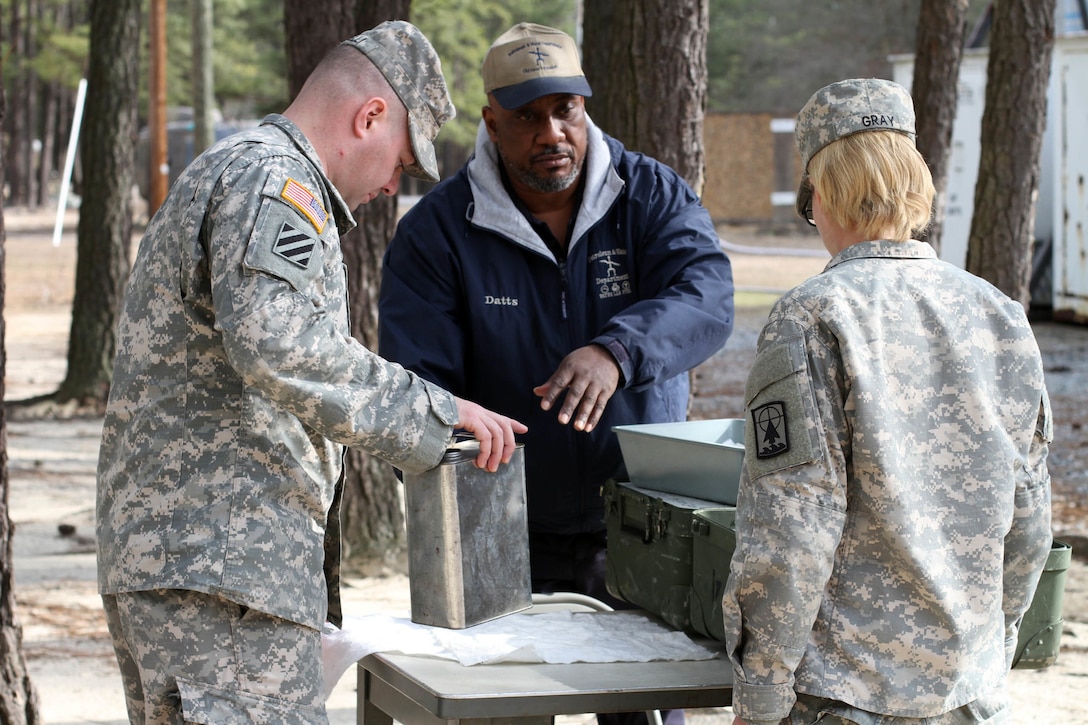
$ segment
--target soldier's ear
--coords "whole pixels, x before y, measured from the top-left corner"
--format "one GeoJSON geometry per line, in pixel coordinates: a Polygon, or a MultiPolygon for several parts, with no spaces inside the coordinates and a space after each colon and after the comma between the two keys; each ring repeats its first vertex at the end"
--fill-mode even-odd
{"type": "Polygon", "coordinates": [[[364,101],[357,110],[353,118],[353,135],[361,138],[372,129],[374,125],[388,118],[388,104],[386,100],[380,97],[371,97],[364,101]]]}

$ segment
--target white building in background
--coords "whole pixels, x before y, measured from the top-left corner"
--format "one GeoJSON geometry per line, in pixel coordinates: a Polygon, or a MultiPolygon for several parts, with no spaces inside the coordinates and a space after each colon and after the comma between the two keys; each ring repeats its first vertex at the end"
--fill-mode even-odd
{"type": "MultiPolygon", "coordinates": [[[[1040,179],[1035,224],[1036,251],[1032,287],[1033,303],[1052,306],[1055,318],[1088,323],[1088,158],[1088,9],[1084,0],[1059,0],[1055,43],[1049,82],[1047,120],[1041,152],[1040,179]]],[[[940,257],[961,267],[965,266],[980,153],[980,132],[984,104],[988,50],[984,48],[965,49],[959,75],[959,99],[953,129],[940,257]]],[[[893,56],[893,80],[908,88],[912,86],[914,56],[893,56]]]]}

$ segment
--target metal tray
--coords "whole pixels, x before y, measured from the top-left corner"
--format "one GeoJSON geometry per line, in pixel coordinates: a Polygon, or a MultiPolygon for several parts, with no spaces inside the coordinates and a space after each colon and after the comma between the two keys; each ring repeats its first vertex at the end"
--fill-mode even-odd
{"type": "Polygon", "coordinates": [[[615,427],[630,482],[641,488],[684,495],[730,505],[735,505],[744,456],[744,419],[713,419],[708,420],[621,426],[615,427]]]}

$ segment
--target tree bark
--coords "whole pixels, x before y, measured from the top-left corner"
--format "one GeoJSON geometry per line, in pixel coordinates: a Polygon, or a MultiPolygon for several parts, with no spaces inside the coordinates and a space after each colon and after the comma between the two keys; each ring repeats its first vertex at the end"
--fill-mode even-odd
{"type": "MultiPolygon", "coordinates": [[[[404,515],[399,489],[400,485],[388,463],[357,449],[349,449],[345,456],[345,493],[341,516],[347,557],[357,562],[392,561],[405,550],[404,515]]],[[[382,196],[356,210],[357,228],[344,237],[343,251],[347,268],[352,335],[371,350],[377,350],[378,302],[382,259],[396,227],[397,197],[382,196]]]]}
{"type": "MultiPolygon", "coordinates": [[[[13,528],[9,512],[9,485],[5,405],[0,405],[0,723],[15,725],[37,725],[40,721],[38,696],[28,672],[22,646],[22,629],[15,615],[16,604],[14,590],[12,536],[13,528]]],[[[4,310],[6,287],[4,270],[5,260],[5,234],[2,197],[0,197],[0,400],[4,398],[6,365],[6,332],[4,310]]],[[[3,85],[0,83],[0,125],[6,114],[6,100],[3,85]]],[[[3,186],[5,148],[0,137],[0,189],[3,186]]],[[[3,21],[0,16],[0,38],[2,34],[3,21]]]]}
{"type": "Polygon", "coordinates": [[[630,149],[640,151],[673,167],[700,194],[704,180],[705,168],[703,128],[707,99],[706,47],[709,18],[708,0],[585,0],[583,66],[594,95],[586,101],[591,117],[605,132],[618,138],[630,149]]]}
{"type": "MultiPolygon", "coordinates": [[[[607,133],[619,139],[629,149],[639,151],[672,167],[701,195],[705,175],[703,130],[707,99],[707,73],[706,52],[709,17],[708,0],[585,0],[583,24],[583,68],[594,94],[586,103],[592,119],[607,133]]],[[[697,389],[697,376],[690,370],[688,408],[689,414],[697,389]]]]}
{"type": "MultiPolygon", "coordinates": [[[[391,561],[405,550],[403,511],[397,481],[389,464],[360,450],[348,449],[344,462],[344,493],[340,511],[345,561],[361,565],[377,561],[391,561]]],[[[311,18],[292,20],[310,12],[312,3],[304,0],[287,0],[285,6],[290,84],[293,96],[325,53],[347,37],[370,28],[385,20],[409,18],[410,0],[339,0],[325,4],[328,18],[338,18],[337,22],[318,22],[311,18]]],[[[358,227],[340,239],[347,272],[352,336],[374,351],[377,345],[377,298],[379,290],[381,261],[396,226],[397,197],[382,197],[354,211],[358,227]]]]}
{"type": "Polygon", "coordinates": [[[930,226],[919,238],[932,244],[939,252],[943,222],[952,134],[958,100],[958,78],[966,30],[966,22],[969,0],[922,0],[917,32],[912,93],[916,110],[917,144],[930,169],[937,192],[933,220],[930,226]]]}
{"type": "Polygon", "coordinates": [[[995,3],[987,73],[985,103],[981,125],[980,160],[967,258],[967,270],[984,278],[1024,305],[1029,305],[1035,205],[1039,184],[1040,154],[1047,110],[1047,91],[1055,29],[1055,0],[1000,0],[995,3]]]}
{"type": "Polygon", "coordinates": [[[27,21],[23,13],[24,7],[22,2],[14,2],[10,4],[9,44],[9,57],[13,66],[12,71],[11,89],[12,105],[15,110],[6,120],[10,146],[6,162],[6,172],[10,203],[14,206],[26,206],[30,199],[29,187],[31,170],[29,165],[30,131],[27,125],[27,115],[18,109],[27,109],[31,90],[25,65],[26,51],[24,25],[27,21]]]}
{"type": "Polygon", "coordinates": [[[321,3],[320,11],[316,11],[313,0],[284,0],[285,37],[288,73],[288,84],[289,94],[292,99],[296,96],[310,73],[330,49],[343,40],[352,35],[355,9],[354,0],[331,0],[321,3]]]}
{"type": "Polygon", "coordinates": [[[56,395],[58,402],[78,401],[80,405],[103,409],[108,393],[116,344],[116,328],[130,265],[129,252],[132,237],[131,192],[135,176],[136,104],[139,89],[138,60],[142,0],[114,0],[92,3],[87,99],[81,146],[84,174],[83,192],[77,231],[77,260],[72,322],[68,347],[67,374],[56,395]]]}
{"type": "Polygon", "coordinates": [[[25,87],[25,96],[26,106],[19,109],[25,117],[23,123],[29,143],[19,149],[24,158],[20,165],[25,172],[26,204],[31,209],[37,209],[39,200],[38,175],[35,165],[34,140],[40,141],[39,113],[41,81],[33,65],[37,52],[37,36],[40,24],[39,9],[35,0],[25,0],[24,29],[23,27],[25,57],[27,64],[22,74],[25,87]]]}
{"type": "Polygon", "coordinates": [[[49,201],[49,189],[50,181],[56,168],[54,164],[54,146],[57,127],[59,84],[54,81],[42,85],[42,100],[41,147],[39,158],[36,207],[45,207],[49,201]]]}

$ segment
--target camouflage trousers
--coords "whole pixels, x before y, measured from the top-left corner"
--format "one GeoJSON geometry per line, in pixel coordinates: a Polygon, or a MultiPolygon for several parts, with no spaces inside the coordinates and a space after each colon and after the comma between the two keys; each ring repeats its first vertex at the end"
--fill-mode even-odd
{"type": "Polygon", "coordinates": [[[1002,686],[994,688],[972,702],[938,716],[915,718],[873,714],[837,701],[798,693],[796,703],[788,718],[782,721],[783,725],[1005,725],[1012,721],[1006,689],[1002,686]]]}
{"type": "Polygon", "coordinates": [[[324,703],[320,631],[253,610],[219,597],[183,590],[155,590],[102,596],[108,624],[123,679],[129,718],[132,725],[181,725],[186,722],[213,725],[260,723],[264,725],[326,725],[328,721],[324,703]]]}

